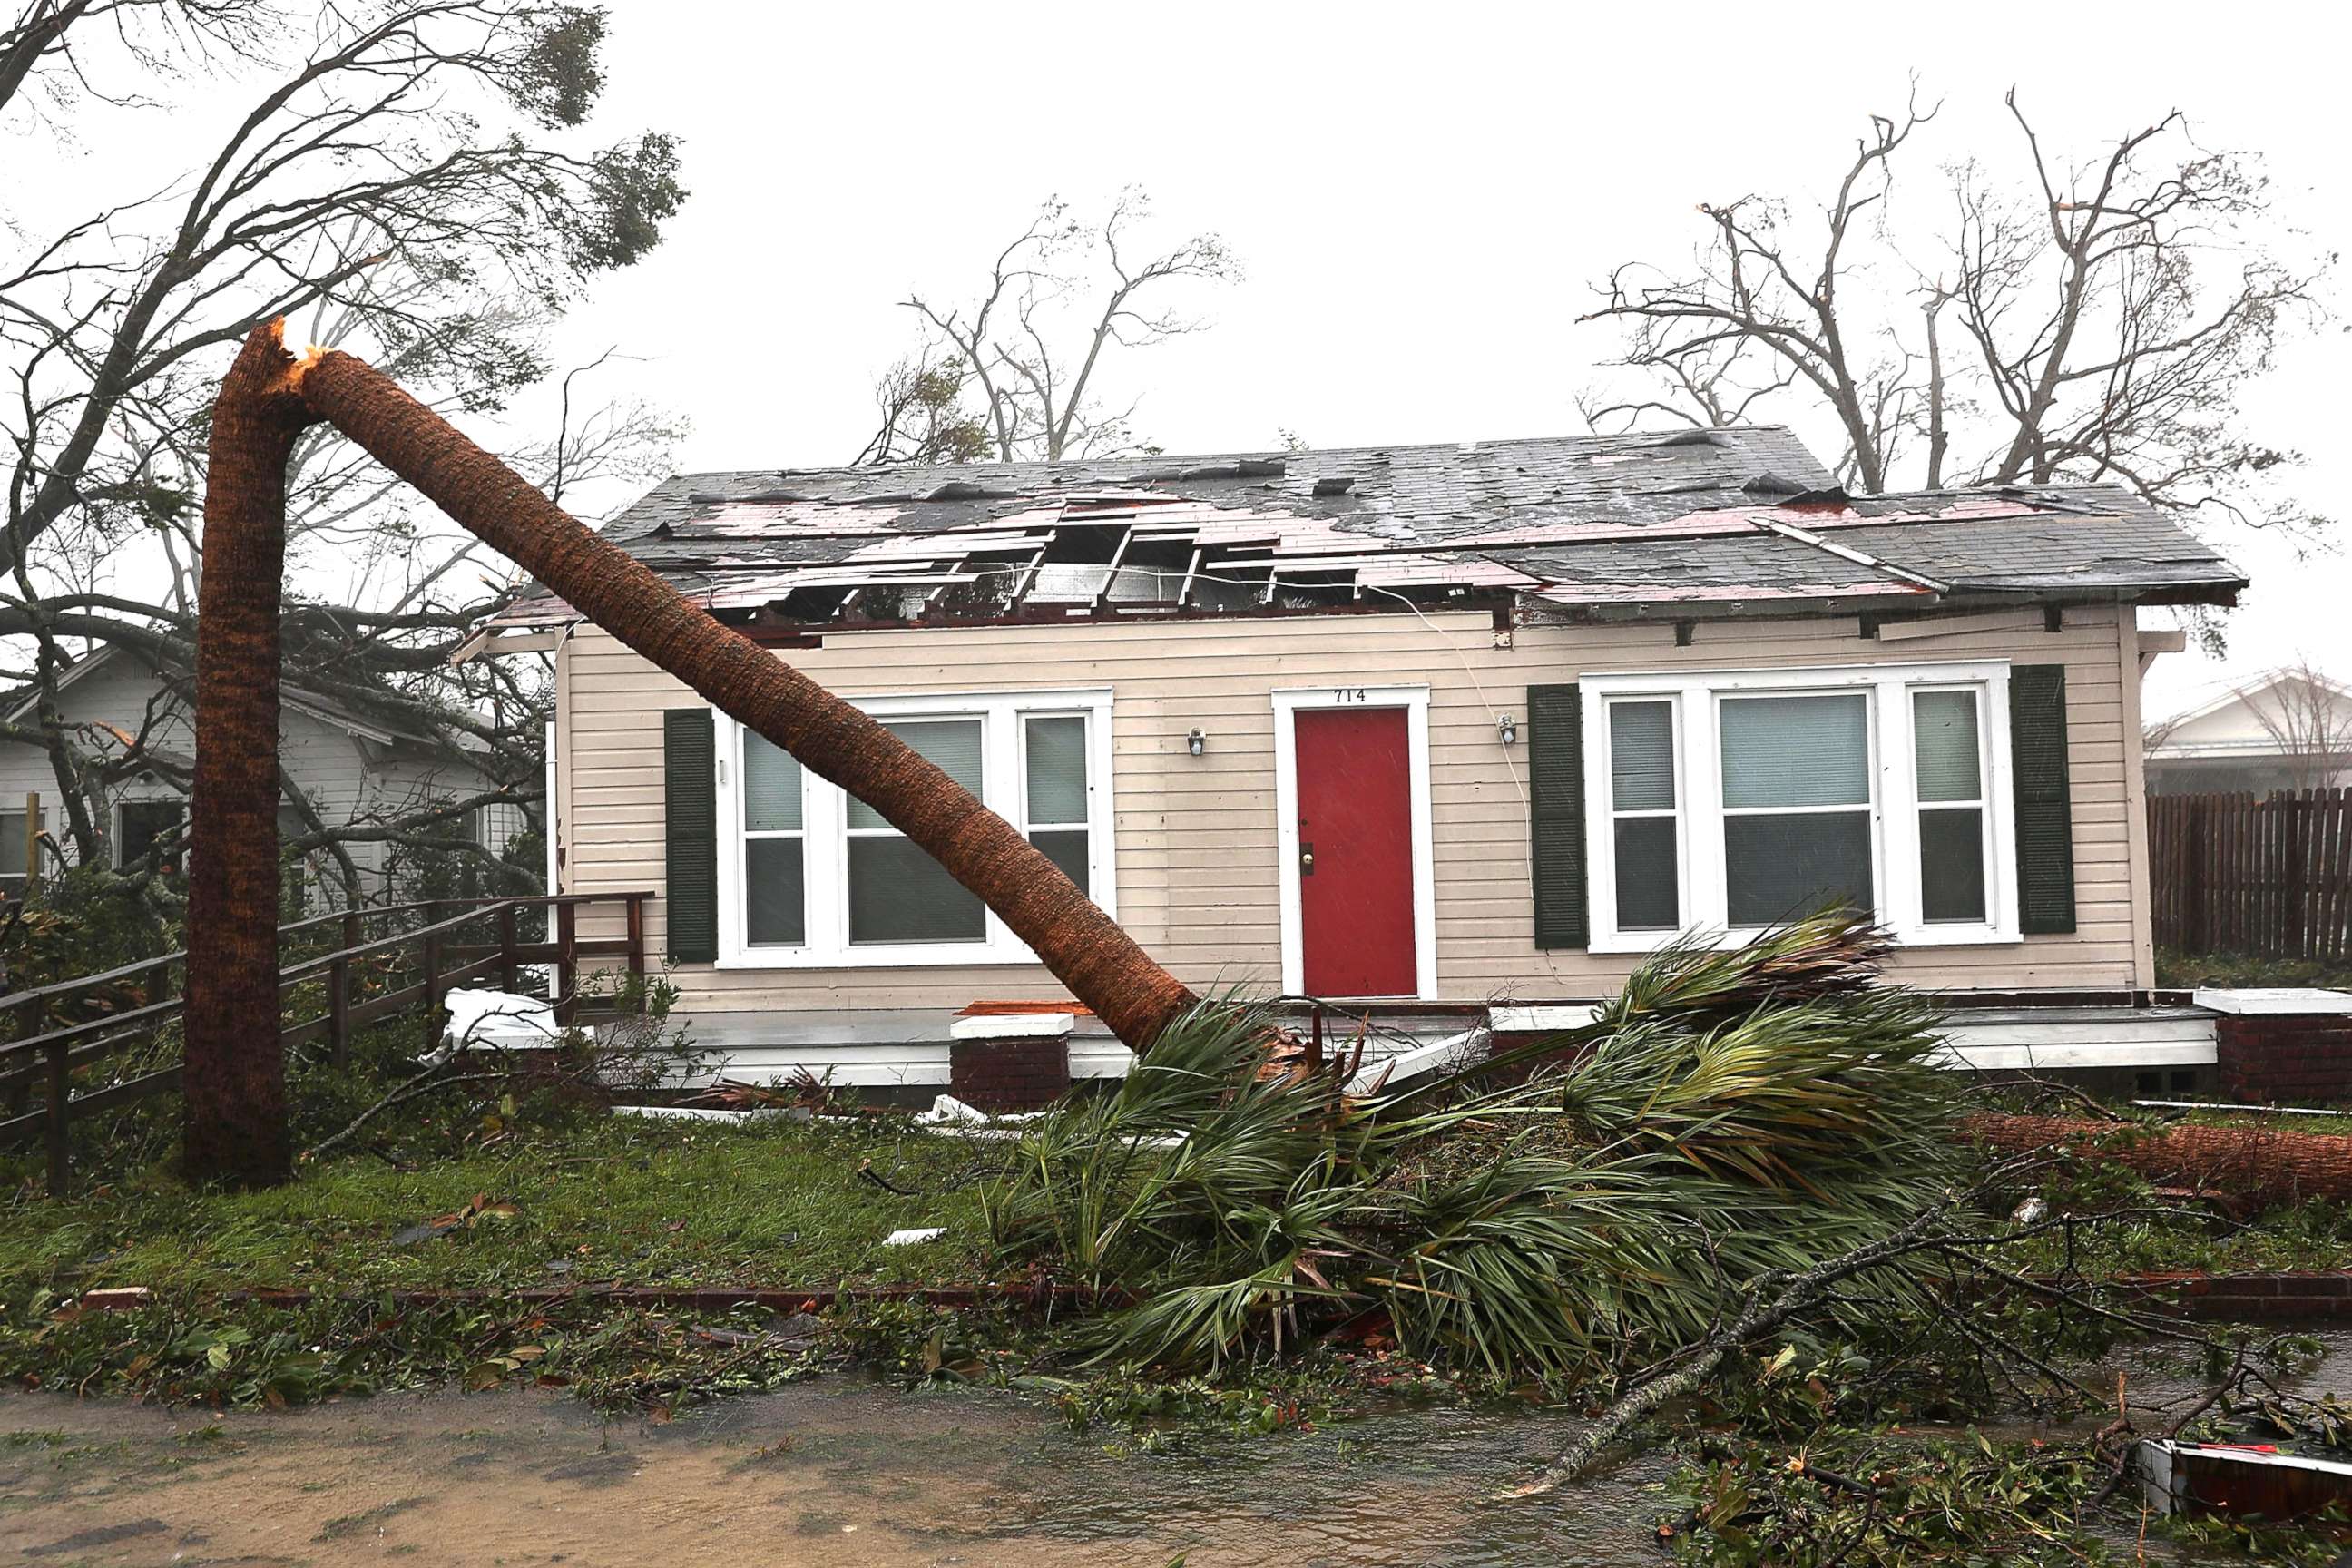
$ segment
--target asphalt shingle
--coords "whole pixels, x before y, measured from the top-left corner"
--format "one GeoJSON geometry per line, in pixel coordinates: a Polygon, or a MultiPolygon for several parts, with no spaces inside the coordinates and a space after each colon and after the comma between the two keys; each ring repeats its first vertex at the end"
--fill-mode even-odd
{"type": "MultiPolygon", "coordinates": [[[[2116,487],[2081,486],[1849,498],[1789,430],[1768,427],[1198,457],[886,468],[787,469],[682,475],[665,481],[606,525],[606,536],[714,608],[768,608],[786,620],[1013,614],[1023,608],[1023,563],[1054,603],[1110,613],[1171,607],[1190,570],[1205,594],[1181,598],[1184,608],[1235,610],[1297,599],[1291,588],[1310,572],[1327,592],[1518,595],[1570,610],[1654,602],[1744,609],[2021,595],[2229,601],[2243,579],[2168,515],[2116,487]],[[1158,542],[1133,555],[1120,540],[1158,542]]],[[[560,618],[561,604],[527,595],[505,623],[560,618]]]]}

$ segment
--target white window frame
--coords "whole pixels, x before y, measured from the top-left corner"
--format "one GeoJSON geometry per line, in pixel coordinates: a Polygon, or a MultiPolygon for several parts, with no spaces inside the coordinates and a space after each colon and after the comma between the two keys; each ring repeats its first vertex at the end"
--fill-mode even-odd
{"type": "MultiPolygon", "coordinates": [[[[744,726],[717,713],[719,766],[715,771],[719,845],[719,969],[905,968],[1035,963],[1036,955],[991,910],[984,911],[985,937],[978,942],[852,943],[848,941],[847,797],[842,790],[803,769],[802,837],[806,910],[804,942],[798,946],[751,945],[746,940],[742,795],[744,726]]],[[[1112,772],[1112,691],[1107,689],[855,697],[851,705],[879,720],[979,719],[982,724],[982,799],[1026,835],[1025,718],[1081,717],[1087,721],[1089,883],[1092,899],[1116,917],[1116,854],[1112,772]]]]}
{"type": "Polygon", "coordinates": [[[1425,686],[1384,686],[1341,684],[1274,690],[1271,694],[1275,723],[1279,918],[1283,989],[1291,996],[1304,994],[1303,915],[1299,880],[1296,714],[1303,709],[1404,709],[1407,719],[1417,1000],[1438,997],[1429,725],[1430,689],[1425,686]]]}
{"type": "Polygon", "coordinates": [[[1644,953],[1675,938],[1675,931],[1620,930],[1616,921],[1613,812],[1607,705],[1613,700],[1670,699],[1675,704],[1678,767],[1683,933],[1711,933],[1723,947],[1745,941],[1761,928],[1727,928],[1719,709],[1724,697],[1864,694],[1868,699],[1874,913],[1902,946],[1950,946],[2020,942],[2013,804],[2010,774],[2009,660],[1761,669],[1587,674],[1581,677],[1591,951],[1644,953]],[[1979,691],[1984,822],[1989,843],[1984,921],[1928,922],[1923,918],[1913,693],[1957,688],[1979,691]]]}

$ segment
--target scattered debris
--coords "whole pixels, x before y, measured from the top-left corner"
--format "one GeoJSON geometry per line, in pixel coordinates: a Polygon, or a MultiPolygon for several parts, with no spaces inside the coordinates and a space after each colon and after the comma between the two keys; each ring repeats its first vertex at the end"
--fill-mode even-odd
{"type": "Polygon", "coordinates": [[[98,1311],[132,1310],[148,1305],[152,1298],[152,1290],[143,1285],[91,1289],[82,1294],[78,1303],[84,1310],[98,1311]]]}
{"type": "Polygon", "coordinates": [[[945,1234],[945,1226],[897,1229],[884,1238],[881,1245],[887,1247],[898,1247],[917,1245],[935,1240],[945,1234]]]}
{"type": "Polygon", "coordinates": [[[1345,1084],[1345,1093],[1360,1097],[1377,1093],[1386,1089],[1475,1058],[1487,1032],[1480,1027],[1455,1034],[1357,1068],[1345,1084]]]}
{"type": "Polygon", "coordinates": [[[914,1189],[899,1186],[875,1170],[871,1158],[861,1159],[856,1173],[859,1178],[890,1194],[902,1196],[922,1195],[914,1189]]]}
{"type": "Polygon", "coordinates": [[[1021,1137],[1023,1127],[1043,1112],[1016,1112],[991,1115],[950,1095],[940,1095],[929,1110],[919,1112],[909,1119],[912,1125],[926,1132],[985,1140],[1008,1140],[1021,1137]]]}
{"type": "Polygon", "coordinates": [[[2204,1111],[2271,1115],[2317,1117],[2341,1117],[2347,1113],[2341,1109],[2306,1108],[2273,1105],[2146,1099],[2136,1099],[2129,1103],[2140,1109],[2187,1111],[2204,1111]]]}
{"type": "Polygon", "coordinates": [[[984,1126],[1017,1124],[1034,1120],[1038,1112],[1015,1112],[992,1115],[950,1095],[941,1095],[935,1098],[932,1107],[929,1110],[916,1113],[911,1120],[919,1126],[984,1126]]]}
{"type": "Polygon", "coordinates": [[[2155,1438],[2138,1443],[2135,1457],[2147,1506],[2158,1514],[2221,1513],[2282,1523],[2331,1508],[2352,1509],[2352,1462],[2317,1458],[2283,1452],[2273,1444],[2196,1443],[2155,1438]]]}
{"type": "Polygon", "coordinates": [[[617,1105],[612,1108],[613,1114],[655,1120],[696,1121],[741,1125],[759,1121],[776,1119],[804,1122],[813,1120],[814,1113],[803,1107],[776,1106],[745,1110],[724,1110],[693,1106],[636,1105],[617,1105]]]}
{"type": "Polygon", "coordinates": [[[496,990],[457,989],[447,992],[443,1002],[448,1016],[441,1048],[427,1058],[427,1065],[436,1065],[455,1055],[478,1047],[504,1050],[551,1048],[561,1042],[563,1031],[555,1020],[552,1005],[545,999],[496,990]]]}
{"type": "Polygon", "coordinates": [[[446,1236],[461,1229],[470,1229],[486,1221],[510,1218],[520,1212],[517,1204],[505,1200],[491,1201],[487,1193],[478,1193],[467,1205],[457,1212],[434,1217],[396,1233],[388,1239],[390,1246],[405,1246],[446,1236]]]}

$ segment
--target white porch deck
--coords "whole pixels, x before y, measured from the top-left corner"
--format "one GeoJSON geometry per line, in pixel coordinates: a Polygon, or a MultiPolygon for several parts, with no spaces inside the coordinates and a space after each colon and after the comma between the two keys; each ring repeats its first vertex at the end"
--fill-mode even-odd
{"type": "MultiPolygon", "coordinates": [[[[684,1016],[695,1040],[709,1056],[707,1078],[761,1083],[789,1079],[803,1072],[844,1088],[944,1089],[950,1085],[950,1033],[959,1016],[945,1008],[787,1012],[703,1012],[684,1016]]],[[[1950,1065],[1987,1072],[2203,1067],[2217,1061],[2215,1012],[2197,1005],[2074,1005],[1954,1008],[1944,1031],[1950,1065]]],[[[1481,1016],[1412,1013],[1408,1007],[1381,1016],[1364,1042],[1368,1064],[1454,1036],[1480,1023],[1506,1034],[1564,1031],[1591,1020],[1590,1005],[1497,1005],[1481,1016]]],[[[1069,1037],[1070,1073],[1075,1080],[1114,1079],[1125,1074],[1133,1057],[1096,1018],[1079,1016],[1069,1037]]],[[[1354,1027],[1348,1018],[1327,1015],[1328,1047],[1353,1053],[1354,1027]]]]}

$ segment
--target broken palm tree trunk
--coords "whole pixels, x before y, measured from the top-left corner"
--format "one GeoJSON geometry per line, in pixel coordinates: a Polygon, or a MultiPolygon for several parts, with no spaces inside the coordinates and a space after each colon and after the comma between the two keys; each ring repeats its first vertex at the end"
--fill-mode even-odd
{"type": "Polygon", "coordinates": [[[2160,1128],[2059,1118],[1986,1113],[1971,1116],[1963,1124],[1967,1133],[1983,1145],[2010,1153],[2034,1153],[2064,1145],[2079,1159],[2121,1164],[2155,1182],[2244,1196],[2266,1206],[2308,1199],[2352,1200],[2352,1138],[2263,1128],[2193,1125],[2160,1128]]]}
{"type": "Polygon", "coordinates": [[[290,1163],[283,1057],[277,1025],[279,1005],[276,931],[278,889],[277,824],[280,613],[287,467],[297,436],[317,418],[299,396],[275,333],[255,333],[232,364],[214,406],[204,521],[195,684],[199,733],[192,787],[184,1005],[184,1156],[191,1174],[250,1185],[283,1180],[290,1163]]]}
{"type": "MultiPolygon", "coordinates": [[[[340,351],[294,362],[271,322],[250,337],[222,397],[240,391],[239,374],[273,391],[264,406],[301,428],[303,411],[330,422],[475,534],[534,575],[586,618],[877,812],[984,901],[1078,999],[1138,1051],[1196,999],[1014,828],[882,725],[692,605],[648,569],[594,533],[373,367],[340,351]],[[289,408],[278,400],[281,385],[300,400],[289,408]]],[[[209,901],[215,947],[271,949],[275,904],[276,613],[282,562],[283,468],[291,439],[267,423],[243,418],[225,439],[215,416],[215,476],[272,475],[266,495],[249,477],[221,504],[239,530],[267,532],[268,548],[214,560],[208,501],[205,615],[199,621],[200,649],[212,638],[219,671],[209,709],[200,680],[198,733],[237,737],[198,751],[259,750],[257,763],[220,771],[210,807],[198,806],[193,851],[200,865],[231,843],[270,867],[269,895],[257,897],[244,879],[209,901]],[[212,595],[224,572],[223,604],[266,596],[268,616],[212,625],[212,595]]],[[[223,978],[191,961],[189,1056],[194,1068],[201,1012],[206,1062],[235,1055],[236,1019],[276,1018],[274,955],[265,994],[250,963],[223,978]]],[[[287,1172],[281,1069],[271,1028],[247,1048],[272,1056],[278,1129],[268,1159],[228,1160],[211,1130],[198,1128],[193,1090],[187,1151],[194,1173],[281,1180],[287,1172]]],[[[207,1087],[206,1110],[220,1109],[207,1087]]]]}

